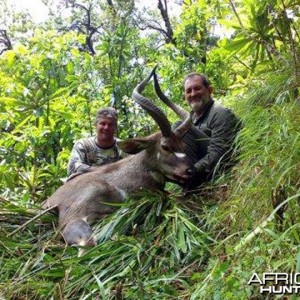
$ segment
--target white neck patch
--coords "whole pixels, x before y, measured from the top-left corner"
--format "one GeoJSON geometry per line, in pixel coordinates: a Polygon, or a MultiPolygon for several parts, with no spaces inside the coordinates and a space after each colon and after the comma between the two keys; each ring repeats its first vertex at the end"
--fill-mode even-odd
{"type": "Polygon", "coordinates": [[[175,152],[173,153],[177,156],[175,157],[182,158],[186,157],[186,154],[185,153],[175,152]]]}

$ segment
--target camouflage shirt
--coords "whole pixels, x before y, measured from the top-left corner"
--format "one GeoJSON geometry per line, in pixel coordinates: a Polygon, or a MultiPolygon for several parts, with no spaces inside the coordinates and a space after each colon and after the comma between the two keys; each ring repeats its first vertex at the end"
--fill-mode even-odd
{"type": "Polygon", "coordinates": [[[71,153],[67,171],[69,176],[74,173],[79,172],[85,172],[92,166],[99,166],[113,162],[114,162],[124,157],[126,155],[118,147],[116,143],[110,148],[105,149],[100,147],[96,144],[96,138],[94,137],[78,140],[74,145],[71,153]]]}

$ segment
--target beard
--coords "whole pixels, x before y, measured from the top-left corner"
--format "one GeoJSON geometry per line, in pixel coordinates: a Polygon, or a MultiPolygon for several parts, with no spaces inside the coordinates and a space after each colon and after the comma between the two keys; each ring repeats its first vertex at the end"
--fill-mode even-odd
{"type": "Polygon", "coordinates": [[[196,102],[194,101],[190,103],[190,106],[193,111],[198,112],[202,111],[203,107],[204,109],[204,105],[203,101],[198,101],[196,102]]]}
{"type": "Polygon", "coordinates": [[[190,104],[189,104],[192,110],[197,113],[202,113],[204,109],[210,101],[212,99],[209,97],[201,97],[200,99],[196,99],[196,100],[190,102],[190,104]]]}

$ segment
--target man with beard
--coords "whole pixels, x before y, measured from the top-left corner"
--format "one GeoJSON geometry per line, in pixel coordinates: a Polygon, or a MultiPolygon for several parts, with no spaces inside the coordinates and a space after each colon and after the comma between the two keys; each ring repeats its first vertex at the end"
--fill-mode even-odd
{"type": "Polygon", "coordinates": [[[92,171],[98,166],[110,163],[119,160],[125,155],[118,147],[116,141],[118,140],[115,136],[117,132],[117,111],[111,107],[106,107],[98,111],[96,115],[95,126],[96,124],[96,136],[79,140],[74,144],[68,164],[68,170],[69,180],[80,174],[92,171]]]}
{"type": "Polygon", "coordinates": [[[184,80],[184,95],[185,99],[192,110],[192,121],[194,126],[187,132],[183,138],[187,145],[186,151],[189,156],[194,162],[194,174],[184,187],[184,191],[189,192],[193,190],[203,183],[211,180],[213,176],[216,172],[223,171],[229,168],[234,164],[233,151],[233,145],[236,136],[241,127],[240,121],[231,110],[218,104],[213,100],[211,95],[213,90],[209,80],[205,75],[197,73],[189,73],[184,80]]]}

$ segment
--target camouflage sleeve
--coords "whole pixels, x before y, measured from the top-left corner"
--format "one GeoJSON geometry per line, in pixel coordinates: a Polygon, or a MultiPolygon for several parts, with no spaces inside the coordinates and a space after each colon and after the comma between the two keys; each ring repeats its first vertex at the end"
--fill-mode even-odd
{"type": "Polygon", "coordinates": [[[126,157],[127,156],[129,155],[120,149],[118,150],[119,154],[119,159],[122,159],[126,157]]]}
{"type": "Polygon", "coordinates": [[[73,173],[79,172],[83,173],[87,171],[87,170],[92,167],[88,165],[86,156],[87,150],[84,145],[81,141],[77,141],[74,145],[72,150],[71,153],[67,169],[67,173],[69,177],[73,173]]]}
{"type": "Polygon", "coordinates": [[[122,159],[126,157],[127,156],[129,155],[118,147],[118,142],[122,141],[123,140],[118,138],[116,139],[117,143],[117,147],[118,155],[119,159],[122,159]]]}

